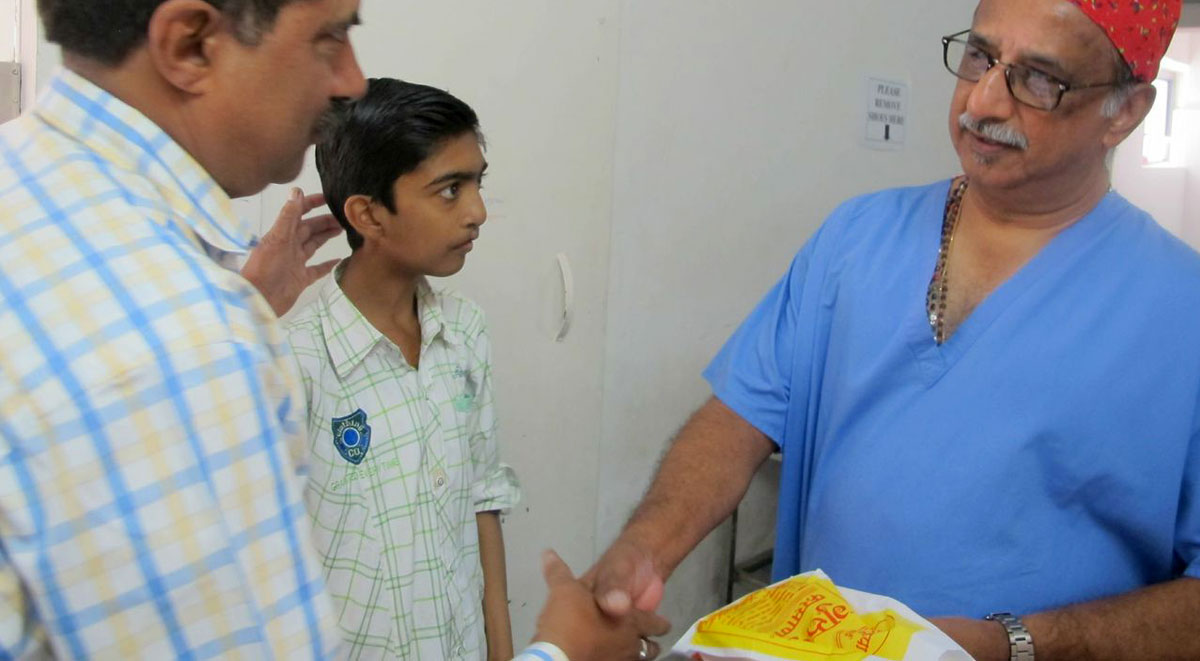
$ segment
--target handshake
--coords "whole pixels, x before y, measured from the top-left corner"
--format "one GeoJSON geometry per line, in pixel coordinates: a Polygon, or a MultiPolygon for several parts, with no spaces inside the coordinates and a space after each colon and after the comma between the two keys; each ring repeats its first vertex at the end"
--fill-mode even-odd
{"type": "Polygon", "coordinates": [[[648,556],[632,545],[617,543],[588,573],[577,579],[556,552],[546,551],[542,557],[544,577],[549,590],[547,601],[538,619],[535,641],[555,644],[573,661],[646,660],[656,658],[662,648],[649,637],[666,635],[671,624],[654,613],[662,600],[663,582],[648,556]]]}

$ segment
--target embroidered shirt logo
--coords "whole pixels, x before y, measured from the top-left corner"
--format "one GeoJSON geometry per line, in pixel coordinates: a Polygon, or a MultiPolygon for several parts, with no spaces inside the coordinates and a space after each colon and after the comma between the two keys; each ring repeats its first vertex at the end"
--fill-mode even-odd
{"type": "Polygon", "coordinates": [[[370,445],[371,433],[371,428],[367,423],[367,415],[359,409],[352,414],[344,417],[332,418],[332,428],[334,445],[343,458],[352,464],[359,465],[365,458],[370,445]]]}

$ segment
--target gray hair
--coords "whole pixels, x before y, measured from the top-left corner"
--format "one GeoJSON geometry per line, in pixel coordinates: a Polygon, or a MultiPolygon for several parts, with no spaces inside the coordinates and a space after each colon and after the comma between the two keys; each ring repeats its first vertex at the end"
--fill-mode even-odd
{"type": "Polygon", "coordinates": [[[1103,105],[1101,111],[1104,117],[1110,119],[1114,118],[1119,114],[1134,92],[1142,82],[1135,77],[1128,64],[1114,48],[1112,52],[1114,57],[1114,85],[1103,105]]]}

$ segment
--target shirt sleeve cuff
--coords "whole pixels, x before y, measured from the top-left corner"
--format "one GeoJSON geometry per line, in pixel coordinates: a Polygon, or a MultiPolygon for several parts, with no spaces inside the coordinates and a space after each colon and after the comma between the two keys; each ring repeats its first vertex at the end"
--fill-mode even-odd
{"type": "Polygon", "coordinates": [[[1190,563],[1183,573],[1184,577],[1200,579],[1200,559],[1196,559],[1190,563]]]}
{"type": "Polygon", "coordinates": [[[505,464],[500,464],[493,472],[475,484],[472,490],[472,494],[476,513],[495,511],[507,511],[516,506],[521,500],[521,489],[515,473],[511,467],[505,464]]]}
{"type": "Polygon", "coordinates": [[[553,644],[542,642],[536,642],[526,649],[513,660],[516,661],[570,661],[564,652],[559,648],[553,644]]]}
{"type": "Polygon", "coordinates": [[[766,436],[775,444],[778,449],[782,449],[784,442],[784,429],[778,425],[768,424],[764,416],[757,414],[753,406],[749,404],[745,398],[737,396],[731,389],[716,381],[709,379],[713,394],[718,400],[753,427],[766,436]]]}

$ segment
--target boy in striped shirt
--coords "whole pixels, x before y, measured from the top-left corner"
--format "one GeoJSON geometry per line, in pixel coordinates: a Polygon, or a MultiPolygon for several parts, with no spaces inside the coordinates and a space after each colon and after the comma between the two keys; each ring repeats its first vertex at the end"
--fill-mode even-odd
{"type": "Polygon", "coordinates": [[[353,251],[319,286],[319,300],[289,323],[289,335],[302,373],[307,399],[312,469],[305,495],[318,548],[350,658],[457,659],[510,659],[513,653],[499,512],[517,504],[520,490],[512,470],[499,461],[492,400],[490,348],[483,313],[469,298],[433,289],[426,277],[446,277],[460,270],[487,217],[480,190],[486,166],[477,116],[465,103],[439,89],[390,79],[373,79],[364,98],[341,107],[318,148],[317,161],[328,205],[344,228],[353,251]]]}

